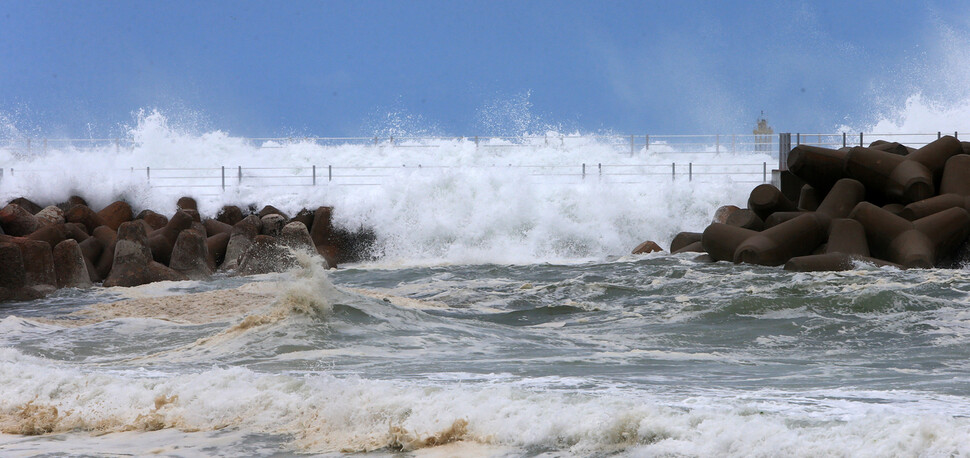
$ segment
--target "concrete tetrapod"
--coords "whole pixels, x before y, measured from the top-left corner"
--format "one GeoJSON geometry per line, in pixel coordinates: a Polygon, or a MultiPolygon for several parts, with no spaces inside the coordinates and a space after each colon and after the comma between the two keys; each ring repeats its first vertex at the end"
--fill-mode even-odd
{"type": "Polygon", "coordinates": [[[935,193],[933,174],[926,166],[912,159],[879,150],[862,147],[853,147],[846,156],[846,172],[853,178],[858,180],[864,184],[867,190],[872,192],[872,198],[883,197],[893,202],[910,203],[932,197],[935,193]]]}
{"type": "Polygon", "coordinates": [[[748,239],[760,233],[759,232],[721,223],[713,223],[707,227],[703,233],[701,242],[703,248],[714,261],[734,261],[734,254],[739,246],[748,239]]]}
{"type": "Polygon", "coordinates": [[[761,232],[745,240],[737,246],[733,259],[735,263],[739,262],[770,266],[777,266],[785,264],[791,258],[809,254],[825,241],[826,233],[826,225],[824,218],[815,213],[806,213],[797,217],[761,232]]]}
{"type": "Polygon", "coordinates": [[[805,272],[818,271],[841,271],[854,269],[858,261],[879,266],[898,266],[892,263],[870,257],[869,250],[864,227],[856,220],[844,218],[839,218],[830,221],[828,239],[824,253],[791,258],[785,265],[785,270],[805,272]]]}
{"type": "Polygon", "coordinates": [[[815,211],[825,196],[809,184],[805,184],[801,188],[797,205],[800,210],[807,211],[815,211]]]}
{"type": "Polygon", "coordinates": [[[867,202],[862,202],[856,206],[850,217],[860,222],[864,226],[871,251],[876,257],[896,263],[907,268],[932,268],[962,244],[970,233],[970,215],[964,208],[951,208],[911,222],[867,202]]]}
{"type": "Polygon", "coordinates": [[[703,234],[695,232],[679,232],[673,239],[670,245],[670,252],[673,253],[683,248],[696,242],[700,242],[702,240],[703,234]]]}
{"type": "Polygon", "coordinates": [[[946,163],[941,180],[940,195],[907,205],[898,215],[912,221],[954,207],[961,207],[970,211],[970,155],[960,154],[951,157],[946,163]]]}
{"type": "Polygon", "coordinates": [[[845,166],[846,152],[825,148],[801,145],[792,149],[788,156],[788,166],[790,172],[823,194],[827,192],[838,180],[846,177],[845,166]]]}
{"type": "Polygon", "coordinates": [[[757,186],[751,191],[748,201],[748,208],[751,210],[763,221],[773,213],[778,212],[785,212],[798,211],[797,206],[784,196],[781,190],[770,184],[762,184],[757,186]]]}
{"type": "MultiPolygon", "coordinates": [[[[725,221],[726,224],[756,231],[761,231],[765,226],[765,222],[753,211],[749,209],[739,209],[730,214],[725,221]]],[[[785,212],[777,212],[772,214],[783,213],[785,212]]]]}
{"type": "Polygon", "coordinates": [[[125,222],[119,227],[114,252],[113,266],[103,285],[107,287],[120,286],[135,286],[160,281],[167,281],[188,280],[186,276],[172,269],[153,260],[151,250],[148,245],[148,239],[142,224],[134,222],[125,222]]]}

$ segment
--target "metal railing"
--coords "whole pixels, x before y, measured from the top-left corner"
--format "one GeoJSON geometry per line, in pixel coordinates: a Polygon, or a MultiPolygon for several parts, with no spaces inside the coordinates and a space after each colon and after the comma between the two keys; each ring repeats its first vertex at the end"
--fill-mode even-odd
{"type": "MultiPolygon", "coordinates": [[[[683,163],[671,162],[663,164],[652,163],[622,164],[528,165],[480,166],[403,165],[399,167],[387,166],[337,166],[333,165],[296,167],[198,167],[194,168],[152,167],[106,170],[102,172],[153,188],[178,188],[187,190],[225,192],[237,189],[265,187],[284,188],[346,186],[380,186],[394,179],[434,179],[434,174],[466,172],[493,174],[515,174],[536,184],[571,185],[586,183],[643,184],[677,181],[695,182],[729,181],[737,183],[766,183],[772,178],[767,163],[683,163]]],[[[0,168],[0,186],[5,178],[37,181],[65,173],[60,170],[46,169],[0,168]]],[[[92,182],[103,178],[91,177],[92,182]]]]}

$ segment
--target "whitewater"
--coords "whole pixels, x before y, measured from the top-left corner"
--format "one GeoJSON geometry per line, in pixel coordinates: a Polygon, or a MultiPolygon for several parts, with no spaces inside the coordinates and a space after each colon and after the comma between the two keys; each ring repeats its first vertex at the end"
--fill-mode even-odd
{"type": "MultiPolygon", "coordinates": [[[[43,300],[0,304],[0,451],[10,456],[152,454],[167,456],[253,455],[558,456],[949,456],[970,454],[970,275],[964,268],[901,271],[864,265],[840,273],[793,273],[767,267],[700,262],[692,255],[629,255],[635,245],[650,238],[665,247],[677,232],[703,229],[719,205],[744,205],[749,191],[778,160],[776,151],[734,153],[710,143],[686,152],[660,141],[633,151],[612,136],[551,132],[514,139],[399,139],[383,146],[364,141],[328,143],[306,139],[254,141],[217,131],[195,132],[173,124],[162,112],[146,111],[126,134],[125,144],[48,144],[46,150],[0,149],[0,201],[25,195],[46,205],[80,193],[96,208],[123,197],[135,208],[171,213],[179,196],[195,195],[202,214],[212,216],[224,204],[273,205],[289,213],[332,204],[336,226],[375,229],[374,258],[330,270],[310,256],[289,272],[248,277],[218,275],[211,281],[164,282],[132,288],[61,289],[43,300]],[[227,189],[211,177],[223,166],[230,171],[227,189]],[[350,179],[324,179],[328,164],[350,179]],[[317,165],[317,186],[307,181],[308,165],[317,165]],[[691,164],[696,175],[687,180],[682,164],[691,164]]],[[[970,113],[962,103],[941,109],[914,95],[901,112],[866,127],[885,134],[969,130],[970,126],[947,124],[970,113]]]]}

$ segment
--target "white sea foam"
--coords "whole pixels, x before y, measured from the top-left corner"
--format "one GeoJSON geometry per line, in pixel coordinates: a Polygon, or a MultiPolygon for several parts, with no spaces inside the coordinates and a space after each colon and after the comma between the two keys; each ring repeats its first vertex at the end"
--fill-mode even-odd
{"type": "MultiPolygon", "coordinates": [[[[197,373],[163,376],[132,373],[96,373],[59,365],[0,348],[0,377],[5,381],[0,398],[0,424],[6,434],[28,434],[143,431],[171,428],[201,434],[221,429],[289,436],[294,449],[313,452],[374,450],[387,447],[408,450],[458,441],[524,449],[549,449],[581,454],[618,451],[630,453],[736,456],[767,455],[809,456],[850,454],[855,456],[946,455],[970,452],[965,439],[970,430],[970,421],[954,416],[967,409],[964,399],[934,398],[916,393],[865,393],[837,392],[805,396],[793,403],[786,393],[762,393],[740,399],[728,392],[678,400],[608,387],[600,391],[548,391],[527,383],[493,381],[485,385],[422,384],[333,377],[323,373],[303,375],[265,375],[241,368],[213,369],[197,373]],[[868,403],[863,400],[883,397],[912,399],[890,405],[868,403]]],[[[118,440],[128,442],[127,451],[158,447],[156,443],[138,444],[139,436],[118,435],[118,440]]],[[[0,437],[9,446],[13,436],[0,437]]]]}

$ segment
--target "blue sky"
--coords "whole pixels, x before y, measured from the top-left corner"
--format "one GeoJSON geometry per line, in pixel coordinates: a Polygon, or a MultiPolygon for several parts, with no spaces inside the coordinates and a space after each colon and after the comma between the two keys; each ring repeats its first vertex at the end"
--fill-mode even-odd
{"type": "Polygon", "coordinates": [[[369,135],[380,132],[468,135],[510,134],[554,128],[565,131],[672,134],[748,131],[762,110],[777,129],[795,131],[830,131],[843,124],[860,125],[897,106],[916,91],[941,101],[970,95],[970,49],[970,5],[966,2],[793,2],[351,1],[227,2],[164,1],[0,1],[0,115],[23,130],[41,136],[115,135],[138,109],[159,109],[193,129],[220,129],[235,135],[369,135]]]}

